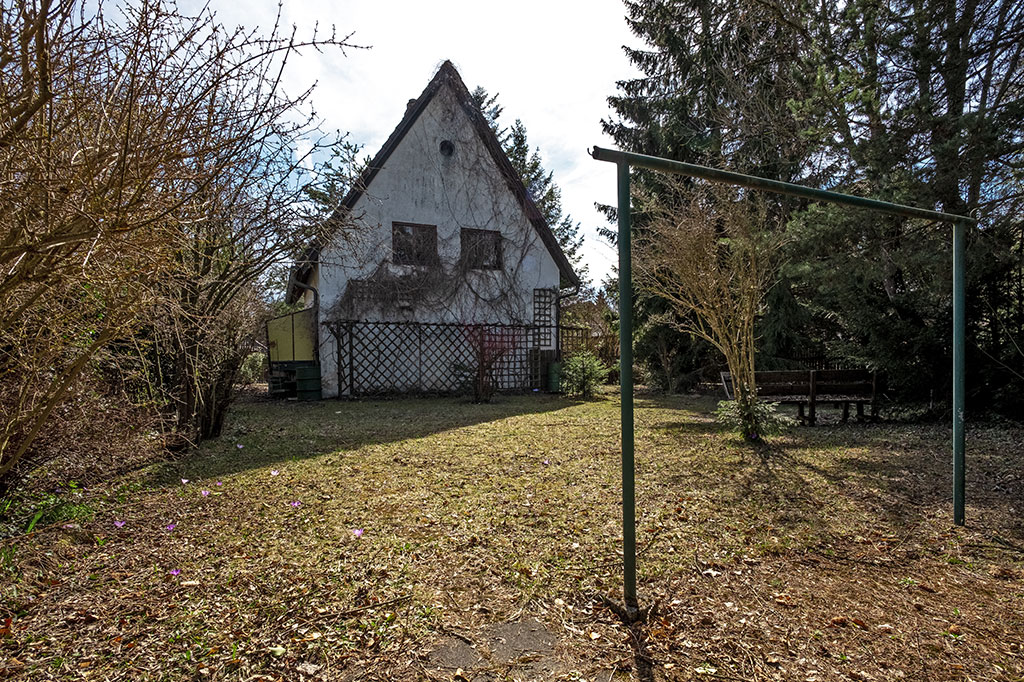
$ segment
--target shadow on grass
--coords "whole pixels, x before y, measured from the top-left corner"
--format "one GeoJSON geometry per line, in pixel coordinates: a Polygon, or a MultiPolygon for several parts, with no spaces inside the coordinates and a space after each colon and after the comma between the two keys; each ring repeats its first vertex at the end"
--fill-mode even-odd
{"type": "MultiPolygon", "coordinates": [[[[816,478],[826,481],[830,490],[850,501],[860,509],[896,527],[906,527],[920,523],[938,514],[952,517],[952,484],[951,443],[945,435],[945,429],[935,425],[891,425],[878,427],[863,425],[819,433],[801,434],[792,446],[778,448],[768,455],[775,468],[805,479],[816,478]]],[[[1013,460],[1021,457],[1020,447],[1015,453],[994,451],[983,438],[975,440],[975,449],[970,455],[965,494],[968,510],[967,524],[975,527],[997,525],[1019,538],[1024,537],[1024,529],[1019,514],[1013,514],[1014,503],[1024,498],[1024,482],[1010,474],[1013,460]]]]}
{"type": "Polygon", "coordinates": [[[637,392],[634,397],[634,406],[638,409],[684,409],[711,415],[716,408],[719,401],[713,397],[697,394],[667,394],[647,392],[637,392]]]}
{"type": "MultiPolygon", "coordinates": [[[[708,444],[687,460],[685,469],[668,474],[673,485],[692,486],[697,481],[718,481],[715,495],[725,504],[742,504],[771,516],[773,522],[785,527],[809,523],[842,507],[855,508],[894,528],[908,527],[938,517],[952,516],[951,440],[948,427],[937,424],[849,424],[791,428],[783,437],[756,444],[745,444],[708,419],[668,420],[651,425],[652,430],[676,439],[682,447],[693,449],[695,440],[708,444]]],[[[982,530],[996,528],[1018,542],[1024,538],[1024,520],[1018,510],[1024,493],[1020,462],[1024,460],[1024,429],[1013,426],[977,429],[967,435],[967,526],[982,530]]]]}
{"type": "Polygon", "coordinates": [[[690,420],[688,421],[673,421],[660,424],[654,429],[660,432],[673,437],[698,436],[704,436],[716,434],[726,434],[727,428],[717,422],[701,420],[690,420]]]}
{"type": "Polygon", "coordinates": [[[162,463],[149,470],[149,483],[158,486],[179,485],[182,478],[197,479],[217,477],[291,461],[299,461],[367,446],[420,438],[443,432],[528,414],[540,414],[570,407],[578,403],[558,396],[542,395],[497,396],[490,403],[475,404],[464,398],[435,398],[359,401],[326,401],[303,403],[276,401],[241,402],[234,407],[221,437],[204,443],[183,458],[162,463]]]}

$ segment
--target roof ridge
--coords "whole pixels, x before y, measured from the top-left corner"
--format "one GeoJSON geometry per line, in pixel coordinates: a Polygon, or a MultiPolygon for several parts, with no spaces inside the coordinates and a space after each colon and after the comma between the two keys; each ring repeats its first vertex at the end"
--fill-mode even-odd
{"type": "MultiPolygon", "coordinates": [[[[340,205],[331,216],[331,220],[340,219],[341,215],[351,211],[422,112],[444,84],[448,84],[454,92],[459,103],[506,181],[509,188],[517,198],[527,218],[538,233],[556,264],[562,276],[574,286],[580,283],[579,277],[565,255],[555,236],[513,167],[497,137],[472,99],[471,94],[451,60],[445,59],[418,98],[410,102],[402,119],[374,157],[355,181],[340,205]]],[[[301,280],[307,279],[323,245],[312,244],[297,264],[295,276],[301,280]]],[[[293,288],[289,282],[288,300],[292,300],[293,288]]]]}

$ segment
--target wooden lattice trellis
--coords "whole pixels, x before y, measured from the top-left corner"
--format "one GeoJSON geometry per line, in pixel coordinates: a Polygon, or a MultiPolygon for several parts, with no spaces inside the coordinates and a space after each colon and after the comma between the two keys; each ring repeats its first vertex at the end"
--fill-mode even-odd
{"type": "Polygon", "coordinates": [[[566,351],[570,354],[585,345],[586,330],[572,327],[548,328],[535,325],[478,325],[406,322],[374,322],[344,320],[324,322],[334,338],[337,361],[339,396],[350,397],[396,394],[453,394],[467,392],[472,378],[483,368],[496,391],[512,392],[546,388],[548,364],[556,358],[556,349],[543,341],[555,337],[565,342],[566,351]]]}

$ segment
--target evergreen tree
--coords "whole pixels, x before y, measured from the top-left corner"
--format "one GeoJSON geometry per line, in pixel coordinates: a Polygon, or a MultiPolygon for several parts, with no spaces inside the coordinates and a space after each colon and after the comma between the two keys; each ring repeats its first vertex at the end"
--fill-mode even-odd
{"type": "MultiPolygon", "coordinates": [[[[1024,7],[1012,0],[966,3],[914,0],[884,3],[874,0],[857,0],[840,7],[823,5],[807,18],[808,61],[817,75],[806,99],[791,103],[823,160],[821,176],[834,178],[837,189],[961,214],[972,213],[981,217],[981,228],[970,237],[968,252],[968,389],[980,398],[1020,406],[1024,358],[1019,345],[1024,329],[1019,298],[1014,309],[1012,291],[1020,291],[1022,203],[1012,175],[1024,160],[1021,142],[1024,131],[1024,66],[1019,59],[1024,33],[1024,7]]],[[[950,227],[818,206],[793,224],[799,296],[806,301],[833,347],[845,356],[886,369],[891,384],[909,395],[942,397],[950,392],[951,328],[950,227]]]]}
{"type": "MultiPolygon", "coordinates": [[[[734,2],[694,0],[639,0],[626,3],[628,26],[645,44],[643,48],[625,48],[627,56],[643,75],[618,83],[618,92],[608,100],[616,116],[601,123],[621,149],[685,161],[733,169],[788,181],[799,180],[807,145],[800,133],[802,128],[785,103],[803,93],[805,77],[795,60],[801,38],[795,29],[753,0],[734,2]]],[[[660,385],[672,388],[683,374],[694,375],[702,366],[714,368],[715,356],[707,345],[676,330],[683,326],[664,300],[640,290],[635,294],[636,356],[660,385]]],[[[648,219],[645,197],[669,197],[671,181],[664,174],[637,169],[633,170],[633,235],[641,237],[648,219]]],[[[771,196],[773,214],[784,215],[800,205],[796,202],[771,196]]],[[[771,325],[785,335],[786,319],[775,319],[771,325]]],[[[618,234],[610,227],[600,232],[614,244],[618,234]]]]}
{"type": "MultiPolygon", "coordinates": [[[[803,4],[790,0],[754,1],[640,0],[626,2],[627,21],[646,46],[625,52],[644,75],[618,84],[618,92],[609,100],[617,115],[604,128],[623,149],[735,169],[760,175],[958,213],[976,212],[983,221],[968,246],[969,387],[981,397],[1021,403],[1024,392],[1024,210],[1019,171],[1024,161],[1024,61],[1024,6],[1012,0],[960,3],[931,0],[852,0],[846,3],[803,4]]],[[[949,228],[830,206],[780,200],[779,211],[796,212],[787,227],[790,265],[768,300],[769,312],[761,321],[763,355],[793,355],[825,350],[834,358],[886,370],[892,387],[908,395],[941,397],[949,388],[951,298],[949,228]]],[[[663,177],[637,170],[633,184],[642,192],[661,193],[663,177]]],[[[644,206],[634,198],[637,230],[643,230],[644,206]]],[[[640,300],[641,313],[658,305],[640,300]]]]}
{"type": "Polygon", "coordinates": [[[471,94],[472,99],[483,114],[486,121],[495,133],[499,140],[503,142],[505,137],[505,131],[499,128],[498,120],[503,112],[503,108],[497,103],[498,93],[491,95],[481,86],[477,86],[471,94]]]}
{"type": "Polygon", "coordinates": [[[530,149],[526,130],[521,120],[517,119],[509,130],[504,143],[505,150],[513,166],[523,180],[524,185],[556,237],[566,256],[577,272],[585,273],[586,266],[582,264],[580,251],[584,238],[580,233],[580,224],[573,221],[570,215],[564,213],[561,204],[561,190],[553,179],[553,173],[546,170],[543,166],[539,148],[530,149]]]}
{"type": "Polygon", "coordinates": [[[361,163],[357,161],[357,156],[362,147],[341,137],[330,147],[330,157],[318,171],[316,177],[301,190],[311,203],[312,213],[311,220],[328,220],[338,208],[362,169],[369,163],[368,159],[361,163]]]}

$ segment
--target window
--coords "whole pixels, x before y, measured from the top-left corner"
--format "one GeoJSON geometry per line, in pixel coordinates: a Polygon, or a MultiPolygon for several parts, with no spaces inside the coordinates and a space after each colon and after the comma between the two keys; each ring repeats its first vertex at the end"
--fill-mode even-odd
{"type": "Polygon", "coordinates": [[[401,265],[434,265],[438,263],[437,230],[436,225],[428,225],[411,223],[393,222],[392,235],[393,239],[392,250],[392,262],[401,265]]]}
{"type": "Polygon", "coordinates": [[[476,269],[501,269],[502,265],[501,250],[501,235],[499,231],[463,228],[461,232],[461,248],[462,258],[468,267],[476,269]]]}

